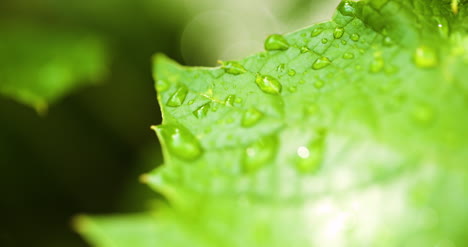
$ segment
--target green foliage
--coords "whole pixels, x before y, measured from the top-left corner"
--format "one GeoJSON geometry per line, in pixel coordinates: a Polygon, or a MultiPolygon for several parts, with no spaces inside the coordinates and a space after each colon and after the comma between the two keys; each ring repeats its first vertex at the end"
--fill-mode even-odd
{"type": "Polygon", "coordinates": [[[17,24],[15,25],[7,25],[0,27],[1,36],[0,45],[0,93],[32,107],[41,112],[46,110],[48,105],[73,90],[84,85],[97,83],[106,71],[107,59],[106,51],[103,42],[96,37],[83,32],[62,31],[29,24],[17,24]]]}
{"type": "Polygon", "coordinates": [[[161,55],[155,57],[156,85],[164,119],[161,126],[154,127],[163,145],[165,165],[144,176],[144,181],[167,197],[170,205],[155,209],[151,217],[93,218],[80,221],[79,230],[97,246],[189,246],[298,246],[463,246],[467,244],[468,160],[468,114],[468,81],[464,74],[468,66],[467,1],[460,1],[455,7],[451,1],[399,0],[371,0],[362,2],[343,1],[331,21],[315,25],[284,36],[270,36],[265,45],[266,51],[237,62],[225,62],[219,68],[189,68],[178,65],[161,55]]]}

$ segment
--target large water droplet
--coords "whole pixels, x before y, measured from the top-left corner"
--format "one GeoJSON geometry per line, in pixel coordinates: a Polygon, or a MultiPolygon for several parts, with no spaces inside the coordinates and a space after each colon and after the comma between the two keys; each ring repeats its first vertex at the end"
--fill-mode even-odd
{"type": "Polygon", "coordinates": [[[414,56],[414,61],[417,66],[423,68],[430,68],[434,67],[438,65],[438,60],[437,55],[433,49],[427,46],[421,46],[416,49],[414,56]]]}
{"type": "Polygon", "coordinates": [[[277,34],[273,34],[273,35],[268,36],[264,44],[265,49],[269,51],[276,50],[286,50],[289,48],[289,44],[285,38],[281,35],[277,34]]]}
{"type": "Polygon", "coordinates": [[[264,92],[270,94],[280,94],[282,89],[282,84],[275,78],[271,76],[267,75],[263,75],[257,74],[256,79],[255,81],[258,87],[264,92]]]}
{"type": "Polygon", "coordinates": [[[180,86],[172,95],[168,100],[166,104],[167,106],[172,107],[176,107],[181,106],[184,102],[188,93],[188,91],[187,87],[183,86],[180,86]]]}
{"type": "Polygon", "coordinates": [[[302,146],[298,147],[297,152],[297,158],[296,167],[299,172],[306,173],[311,173],[316,171],[319,169],[323,159],[324,151],[325,131],[321,130],[323,131],[318,131],[317,136],[307,145],[302,146]]]}
{"type": "Polygon", "coordinates": [[[197,118],[202,118],[206,117],[206,116],[210,109],[211,104],[209,102],[199,107],[194,111],[193,110],[193,115],[197,118]]]}
{"type": "Polygon", "coordinates": [[[344,32],[344,28],[340,27],[336,27],[333,33],[333,35],[335,39],[339,39],[343,36],[344,32]]]}
{"type": "Polygon", "coordinates": [[[351,40],[355,41],[359,41],[360,37],[360,35],[356,33],[352,34],[351,33],[350,39],[351,37],[351,40]]]}
{"type": "Polygon", "coordinates": [[[226,106],[232,106],[230,107],[234,106],[234,104],[236,100],[236,96],[234,95],[230,95],[226,98],[225,103],[226,106]]]}
{"type": "Polygon", "coordinates": [[[229,62],[224,62],[222,63],[222,67],[226,73],[236,75],[242,74],[248,71],[239,63],[234,61],[227,61],[229,62]]]}
{"type": "Polygon", "coordinates": [[[241,126],[246,127],[251,127],[258,123],[263,116],[263,113],[258,110],[254,108],[251,108],[244,112],[244,113],[242,117],[241,126]]]}
{"type": "Polygon", "coordinates": [[[158,80],[156,83],[156,90],[159,92],[163,92],[167,90],[168,88],[169,90],[170,85],[167,81],[163,80],[158,80]]]}
{"type": "Polygon", "coordinates": [[[156,131],[164,145],[168,148],[169,153],[183,160],[192,161],[198,158],[203,154],[203,150],[199,142],[195,136],[189,131],[182,127],[178,127],[174,125],[163,125],[159,126],[153,126],[152,128],[156,131]]]}
{"type": "Polygon", "coordinates": [[[314,29],[311,34],[312,37],[315,37],[319,35],[323,32],[323,28],[318,27],[314,29]]]}
{"type": "Polygon", "coordinates": [[[249,145],[245,150],[244,159],[244,165],[243,170],[248,173],[253,172],[259,169],[263,166],[272,161],[277,152],[278,142],[277,136],[269,136],[263,137],[249,145]]]}
{"type": "Polygon", "coordinates": [[[330,65],[331,64],[331,60],[329,58],[325,57],[321,57],[316,59],[312,66],[313,69],[317,70],[322,69],[330,65]]]}
{"type": "Polygon", "coordinates": [[[339,11],[342,15],[347,16],[354,16],[355,14],[355,5],[356,3],[352,1],[343,1],[339,4],[338,9],[339,11]]]}

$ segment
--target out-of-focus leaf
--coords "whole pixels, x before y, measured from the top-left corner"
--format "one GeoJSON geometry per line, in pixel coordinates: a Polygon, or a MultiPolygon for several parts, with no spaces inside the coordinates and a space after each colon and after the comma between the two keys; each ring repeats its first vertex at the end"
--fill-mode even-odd
{"type": "Polygon", "coordinates": [[[48,104],[55,102],[61,97],[80,87],[98,83],[106,72],[107,60],[107,54],[105,44],[98,38],[84,32],[58,30],[34,25],[9,25],[5,24],[0,27],[1,38],[0,43],[0,93],[22,103],[33,107],[39,111],[43,111],[47,109],[48,104]]]}

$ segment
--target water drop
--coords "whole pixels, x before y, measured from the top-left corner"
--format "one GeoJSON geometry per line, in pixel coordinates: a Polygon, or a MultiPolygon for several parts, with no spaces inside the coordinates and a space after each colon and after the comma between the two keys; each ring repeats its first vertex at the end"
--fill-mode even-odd
{"type": "Polygon", "coordinates": [[[324,149],[325,131],[318,131],[317,136],[307,145],[302,146],[298,147],[297,152],[296,150],[297,158],[296,167],[300,173],[313,173],[319,169],[323,159],[324,153],[324,149]]]}
{"type": "Polygon", "coordinates": [[[418,106],[413,110],[413,116],[416,121],[423,124],[426,124],[432,121],[434,117],[434,113],[432,108],[427,105],[422,104],[418,106]]]}
{"type": "Polygon", "coordinates": [[[234,106],[234,103],[236,99],[236,96],[234,95],[230,95],[226,98],[225,103],[226,106],[232,106],[230,107],[234,106]]]}
{"type": "Polygon", "coordinates": [[[383,40],[383,45],[388,47],[393,45],[393,40],[388,36],[386,36],[383,40]]]}
{"type": "Polygon", "coordinates": [[[211,104],[209,102],[199,107],[194,111],[192,112],[195,117],[198,118],[202,118],[206,117],[207,114],[210,109],[211,104]]]}
{"type": "Polygon", "coordinates": [[[227,61],[229,62],[224,62],[222,63],[222,67],[226,73],[234,75],[239,75],[244,73],[248,71],[239,63],[234,61],[227,61]]]}
{"type": "Polygon", "coordinates": [[[190,105],[192,105],[194,102],[194,100],[189,100],[187,104],[190,105]]]}
{"type": "Polygon", "coordinates": [[[335,39],[339,39],[343,36],[344,32],[344,28],[340,27],[336,27],[333,33],[333,35],[335,39]]]}
{"type": "Polygon", "coordinates": [[[289,92],[293,93],[297,91],[297,87],[293,86],[292,86],[288,88],[289,92]]]}
{"type": "Polygon", "coordinates": [[[350,52],[346,52],[343,54],[343,58],[346,59],[353,59],[354,58],[354,54],[350,52]]]}
{"type": "Polygon", "coordinates": [[[304,81],[303,79],[298,82],[300,84],[305,84],[305,79],[304,81]]]}
{"type": "Polygon", "coordinates": [[[355,41],[359,41],[360,37],[360,35],[355,33],[353,35],[352,33],[350,37],[351,39],[351,40],[355,41]]]}
{"type": "Polygon", "coordinates": [[[280,50],[286,50],[289,48],[289,44],[285,38],[281,35],[277,34],[273,34],[273,35],[268,36],[266,40],[265,41],[264,46],[267,51],[280,50]]]}
{"type": "Polygon", "coordinates": [[[320,89],[325,85],[325,82],[321,80],[316,80],[318,81],[314,82],[314,86],[315,88],[320,89]]]}
{"type": "Polygon", "coordinates": [[[295,76],[296,75],[296,71],[294,69],[290,69],[288,72],[288,75],[291,76],[295,76]]]}
{"type": "Polygon", "coordinates": [[[316,70],[322,69],[330,65],[331,64],[331,60],[329,58],[325,57],[321,57],[316,59],[312,66],[313,69],[316,70]]]}
{"type": "Polygon", "coordinates": [[[276,71],[282,73],[285,69],[285,64],[281,64],[277,66],[276,71]]]}
{"type": "Polygon", "coordinates": [[[244,113],[242,117],[241,126],[246,127],[251,127],[253,126],[260,121],[263,116],[263,113],[258,110],[254,108],[251,108],[244,112],[244,113]]]}
{"type": "Polygon", "coordinates": [[[341,43],[344,45],[348,44],[347,43],[347,41],[345,40],[341,40],[341,43]]]}
{"type": "Polygon", "coordinates": [[[195,160],[203,154],[203,150],[199,142],[195,136],[189,131],[184,128],[173,125],[161,125],[152,127],[156,132],[171,154],[179,158],[184,160],[191,161],[195,160]]]}
{"type": "Polygon", "coordinates": [[[322,44],[327,44],[328,43],[328,39],[327,38],[323,38],[321,41],[322,44]]]}
{"type": "Polygon", "coordinates": [[[382,57],[378,56],[379,57],[375,57],[373,61],[371,62],[370,67],[370,72],[375,73],[381,72],[384,67],[384,61],[382,57]]]}
{"type": "Polygon", "coordinates": [[[434,50],[431,48],[427,46],[421,46],[416,49],[414,56],[414,61],[417,66],[423,68],[431,68],[437,66],[438,62],[438,59],[436,54],[434,50]]]}
{"type": "Polygon", "coordinates": [[[313,115],[317,113],[319,109],[317,105],[318,104],[312,103],[310,104],[305,107],[305,112],[306,110],[307,115],[313,115]]]}
{"type": "Polygon", "coordinates": [[[272,135],[272,136],[263,137],[252,143],[245,149],[243,167],[244,172],[248,173],[256,171],[268,163],[272,161],[276,154],[277,153],[278,141],[277,137],[272,135]]]}
{"type": "Polygon", "coordinates": [[[270,94],[279,94],[281,93],[282,87],[281,83],[275,78],[271,76],[267,75],[263,75],[257,74],[256,79],[255,81],[258,87],[264,92],[270,94]]]}
{"type": "Polygon", "coordinates": [[[238,97],[235,98],[235,103],[241,103],[242,102],[242,98],[238,97]]]}
{"type": "Polygon", "coordinates": [[[183,104],[188,93],[188,91],[187,87],[183,86],[180,86],[169,99],[166,104],[167,106],[172,107],[177,107],[182,105],[183,104]]]}
{"type": "Polygon", "coordinates": [[[163,92],[167,90],[168,88],[169,90],[170,85],[167,81],[163,80],[158,80],[156,83],[156,88],[158,92],[163,92]]]}
{"type": "Polygon", "coordinates": [[[323,29],[319,27],[317,28],[316,28],[312,31],[311,36],[314,37],[318,36],[319,35],[323,32],[323,29]]]}
{"type": "Polygon", "coordinates": [[[308,47],[304,46],[303,45],[300,49],[300,52],[303,54],[309,52],[310,50],[308,47]]]}
{"type": "Polygon", "coordinates": [[[355,14],[355,5],[356,3],[352,1],[343,1],[339,4],[338,9],[339,11],[342,15],[347,16],[354,16],[355,14]]]}

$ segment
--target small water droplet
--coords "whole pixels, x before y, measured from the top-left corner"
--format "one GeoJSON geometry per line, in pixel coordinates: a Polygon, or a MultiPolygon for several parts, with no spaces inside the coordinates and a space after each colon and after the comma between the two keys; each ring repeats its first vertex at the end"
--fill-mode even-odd
{"type": "Polygon", "coordinates": [[[194,100],[189,100],[187,104],[190,105],[192,105],[194,102],[194,100]]]}
{"type": "Polygon", "coordinates": [[[210,102],[207,103],[199,107],[194,111],[192,112],[195,117],[198,118],[202,118],[206,117],[211,105],[210,102]]]}
{"type": "Polygon", "coordinates": [[[351,40],[355,41],[359,41],[360,37],[360,35],[356,33],[352,34],[351,33],[350,39],[351,37],[351,40]]]}
{"type": "Polygon", "coordinates": [[[300,84],[305,84],[305,79],[304,81],[303,79],[298,82],[300,84]]]}
{"type": "Polygon", "coordinates": [[[413,110],[413,116],[416,121],[420,123],[425,124],[429,123],[433,120],[434,116],[434,113],[432,108],[427,105],[423,104],[422,104],[418,106],[413,110]]]}
{"type": "Polygon", "coordinates": [[[321,80],[318,80],[314,82],[314,87],[318,89],[321,89],[325,84],[325,82],[321,80]]]}
{"type": "Polygon", "coordinates": [[[341,40],[341,43],[344,45],[348,44],[347,43],[347,41],[345,40],[341,40]]]}
{"type": "Polygon", "coordinates": [[[296,75],[296,71],[294,69],[290,69],[288,72],[288,75],[291,76],[295,76],[296,75]]]}
{"type": "Polygon", "coordinates": [[[393,45],[393,40],[388,36],[386,36],[383,40],[383,45],[388,47],[393,45]]]}
{"type": "Polygon", "coordinates": [[[316,70],[322,69],[330,65],[331,64],[331,60],[329,58],[325,57],[321,57],[316,59],[312,66],[313,69],[316,70]]]}
{"type": "Polygon", "coordinates": [[[338,9],[339,11],[342,15],[347,16],[354,16],[355,14],[355,5],[356,3],[352,1],[343,1],[339,4],[338,9]]]}
{"type": "Polygon", "coordinates": [[[180,86],[172,95],[168,100],[166,104],[167,106],[172,107],[178,107],[182,105],[183,104],[188,93],[188,91],[187,87],[183,86],[180,86]]]}
{"type": "Polygon", "coordinates": [[[350,52],[346,52],[343,54],[343,58],[346,59],[353,59],[354,58],[354,54],[350,52]]]}
{"type": "Polygon", "coordinates": [[[268,36],[266,40],[265,41],[264,46],[267,51],[280,50],[286,50],[289,48],[289,44],[285,38],[281,35],[277,34],[273,34],[273,35],[268,36]]]}
{"type": "Polygon", "coordinates": [[[184,128],[173,125],[161,125],[152,127],[160,137],[162,141],[168,149],[171,154],[183,160],[192,161],[197,159],[203,154],[203,150],[199,142],[195,136],[189,131],[184,128]]]}
{"type": "Polygon", "coordinates": [[[238,97],[235,98],[235,103],[241,103],[242,102],[242,98],[238,97]]]}
{"type": "Polygon", "coordinates": [[[292,86],[288,88],[289,92],[293,93],[297,91],[297,87],[293,86],[292,86]]]}
{"type": "Polygon", "coordinates": [[[224,62],[222,63],[222,67],[226,73],[234,75],[239,75],[244,73],[248,71],[238,62],[232,61],[227,61],[229,62],[224,62]]]}
{"type": "Polygon", "coordinates": [[[256,79],[255,81],[258,87],[264,92],[270,94],[279,94],[281,93],[282,87],[281,83],[275,78],[271,76],[267,75],[263,75],[257,74],[256,79]]]}
{"type": "Polygon", "coordinates": [[[230,107],[234,106],[234,103],[236,99],[236,96],[234,95],[230,95],[226,98],[225,103],[226,106],[232,106],[230,107]]]}
{"type": "Polygon", "coordinates": [[[297,158],[296,167],[300,173],[313,173],[319,169],[323,159],[324,151],[325,131],[317,131],[317,136],[307,145],[302,146],[298,147],[297,152],[296,150],[297,158]]]}
{"type": "Polygon", "coordinates": [[[384,67],[384,61],[382,57],[380,56],[376,56],[372,62],[371,61],[370,68],[370,72],[375,73],[381,72],[384,67]]]}
{"type": "Polygon", "coordinates": [[[300,49],[300,52],[303,54],[309,52],[310,50],[308,47],[304,46],[303,45],[300,49]]]}
{"type": "Polygon", "coordinates": [[[272,161],[277,152],[278,142],[277,136],[269,136],[263,137],[252,143],[245,149],[243,167],[244,172],[248,173],[256,171],[271,161],[272,161]]]}
{"type": "Polygon", "coordinates": [[[158,80],[156,83],[156,88],[158,92],[163,92],[167,90],[168,88],[169,90],[170,85],[167,81],[163,80],[158,80]]]}
{"type": "Polygon", "coordinates": [[[311,34],[311,37],[315,37],[319,35],[323,32],[323,28],[318,27],[314,29],[311,34]]]}
{"type": "Polygon", "coordinates": [[[310,103],[312,104],[307,105],[305,108],[306,113],[309,115],[313,115],[317,113],[319,108],[318,109],[318,105],[314,103],[310,103]]]}
{"type": "Polygon", "coordinates": [[[251,127],[258,123],[261,119],[263,117],[263,113],[258,110],[254,108],[251,108],[244,112],[244,113],[242,117],[241,126],[246,127],[251,127]]]}
{"type": "Polygon", "coordinates": [[[277,66],[276,71],[282,73],[285,69],[285,64],[281,64],[277,66]]]}
{"type": "Polygon", "coordinates": [[[328,43],[328,39],[327,38],[323,38],[321,41],[322,44],[327,44],[328,43]]]}
{"type": "Polygon", "coordinates": [[[343,36],[344,32],[344,28],[340,27],[336,27],[333,33],[333,35],[335,39],[339,39],[343,36]]]}
{"type": "Polygon", "coordinates": [[[417,66],[421,68],[430,68],[434,67],[438,65],[438,59],[436,54],[434,50],[431,48],[427,46],[421,46],[416,49],[414,56],[414,61],[417,66]]]}

